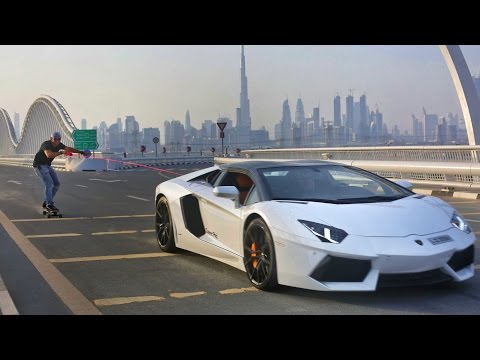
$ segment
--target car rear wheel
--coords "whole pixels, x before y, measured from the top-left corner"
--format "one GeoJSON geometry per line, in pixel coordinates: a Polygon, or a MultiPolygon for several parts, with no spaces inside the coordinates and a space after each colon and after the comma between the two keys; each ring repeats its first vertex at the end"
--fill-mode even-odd
{"type": "Polygon", "coordinates": [[[165,197],[161,197],[157,202],[156,211],[156,218],[155,220],[156,224],[155,228],[156,232],[156,236],[158,244],[162,251],[167,252],[175,252],[177,248],[176,249],[173,227],[173,222],[170,210],[167,199],[165,197]]]}
{"type": "Polygon", "coordinates": [[[247,274],[250,281],[256,288],[263,290],[268,290],[272,289],[278,285],[275,253],[273,241],[272,237],[267,225],[261,218],[256,218],[249,224],[245,233],[244,242],[244,263],[247,274]]]}

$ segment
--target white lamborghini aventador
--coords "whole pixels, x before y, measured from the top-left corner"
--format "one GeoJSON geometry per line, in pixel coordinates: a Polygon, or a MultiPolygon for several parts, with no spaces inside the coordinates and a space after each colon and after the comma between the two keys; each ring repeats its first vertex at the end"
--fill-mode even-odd
{"type": "Polygon", "coordinates": [[[252,284],[259,289],[271,289],[279,284],[315,290],[356,291],[372,291],[381,286],[409,285],[466,280],[474,275],[474,248],[475,236],[466,221],[449,204],[437,198],[417,194],[409,190],[408,182],[395,183],[362,169],[324,161],[246,161],[228,165],[214,166],[166,181],[157,186],[155,194],[156,212],[156,234],[159,245],[163,251],[172,252],[180,248],[210,257],[245,271],[252,284]]]}

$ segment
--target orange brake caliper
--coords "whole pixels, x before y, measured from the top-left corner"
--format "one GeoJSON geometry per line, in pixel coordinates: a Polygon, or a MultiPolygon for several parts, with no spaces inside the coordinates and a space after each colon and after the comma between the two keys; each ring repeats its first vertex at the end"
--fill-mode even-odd
{"type": "MultiPolygon", "coordinates": [[[[256,247],[255,243],[252,243],[251,248],[251,252],[252,250],[251,256],[252,258],[257,257],[256,251],[256,247]]],[[[258,264],[258,260],[257,259],[253,259],[253,267],[256,268],[258,264]]]]}

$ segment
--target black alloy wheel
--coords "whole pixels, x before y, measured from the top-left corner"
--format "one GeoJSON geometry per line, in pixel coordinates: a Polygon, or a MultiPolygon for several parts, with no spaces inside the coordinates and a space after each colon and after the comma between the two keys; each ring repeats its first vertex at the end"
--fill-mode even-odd
{"type": "Polygon", "coordinates": [[[158,244],[162,251],[167,252],[175,252],[177,248],[176,249],[173,227],[173,223],[167,199],[164,197],[162,197],[158,200],[156,208],[155,225],[156,236],[158,244]]]}
{"type": "Polygon", "coordinates": [[[252,221],[248,226],[244,238],[244,263],[247,274],[250,281],[256,288],[263,290],[269,290],[274,288],[278,285],[276,263],[274,246],[272,237],[267,225],[260,217],[252,221]]]}

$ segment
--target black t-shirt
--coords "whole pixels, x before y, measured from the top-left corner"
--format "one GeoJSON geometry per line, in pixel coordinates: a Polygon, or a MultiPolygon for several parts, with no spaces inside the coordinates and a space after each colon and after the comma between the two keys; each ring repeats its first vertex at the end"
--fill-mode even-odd
{"type": "Polygon", "coordinates": [[[45,155],[45,150],[49,150],[53,152],[57,152],[61,149],[65,149],[66,146],[62,143],[60,141],[59,145],[55,146],[53,144],[51,140],[46,140],[48,141],[43,142],[38,152],[36,153],[33,164],[33,167],[37,167],[39,165],[51,165],[53,158],[47,158],[46,153],[45,155]]]}

